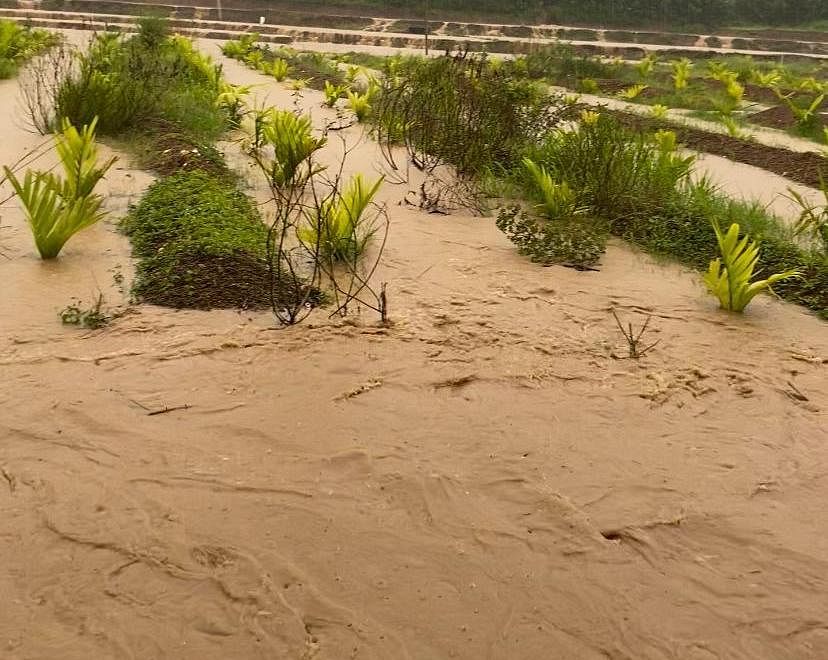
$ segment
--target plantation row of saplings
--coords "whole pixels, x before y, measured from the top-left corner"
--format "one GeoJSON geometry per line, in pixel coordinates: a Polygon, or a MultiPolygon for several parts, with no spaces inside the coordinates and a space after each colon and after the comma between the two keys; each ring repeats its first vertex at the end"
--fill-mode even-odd
{"type": "MultiPolygon", "coordinates": [[[[674,131],[641,132],[555,93],[530,75],[527,61],[499,62],[463,54],[430,59],[393,57],[383,61],[381,75],[319,55],[261,46],[253,36],[225,44],[224,53],[289,84],[298,96],[308,84],[321,89],[327,106],[337,109],[337,120],[319,132],[299,109],[257,108],[248,104],[250,89],[225,83],[221,69],[183,37],[169,35],[162,20],[144,19],[136,35],[97,34],[80,54],[60,43],[32,61],[20,81],[30,120],[43,132],[52,132],[64,175],[16,166],[4,170],[26,214],[41,257],[55,259],[68,239],[105,215],[96,185],[112,163],[98,160],[94,141],[99,134],[128,147],[142,166],[160,175],[121,223],[138,261],[133,293],[138,300],[180,308],[271,308],[280,324],[294,324],[321,305],[341,315],[354,305],[371,308],[385,321],[387,313],[386,287],[372,282],[389,227],[386,209],[373,201],[383,179],[344,178],[343,169],[320,165],[320,150],[344,125],[362,121],[383,154],[389,174],[405,172],[406,160],[426,174],[417,202],[423,209],[448,213],[455,209],[495,210],[497,226],[533,261],[587,270],[597,268],[608,237],[618,236],[655,254],[666,256],[703,271],[703,282],[725,310],[742,311],[758,293],[769,289],[828,318],[828,210],[804,204],[800,221],[790,226],[758,204],[731,199],[703,178],[691,177],[695,157],[682,155],[674,131]],[[268,204],[254,204],[214,144],[227,135],[236,137],[270,190],[268,204]]],[[[102,322],[100,309],[71,317],[75,322],[102,322]]]]}

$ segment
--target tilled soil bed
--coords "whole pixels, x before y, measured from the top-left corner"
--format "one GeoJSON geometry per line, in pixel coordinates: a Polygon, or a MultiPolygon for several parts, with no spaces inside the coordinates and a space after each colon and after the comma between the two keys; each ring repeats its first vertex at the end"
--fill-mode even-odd
{"type": "Polygon", "coordinates": [[[675,132],[680,143],[691,149],[725,157],[732,160],[755,166],[785,177],[802,184],[815,187],[819,187],[821,178],[828,177],[828,159],[815,152],[796,152],[781,148],[731,137],[727,135],[712,133],[703,130],[654,119],[620,111],[604,110],[614,116],[624,125],[635,130],[646,131],[654,131],[660,129],[668,129],[675,132]]]}
{"type": "MultiPolygon", "coordinates": [[[[750,116],[749,120],[753,123],[764,126],[786,130],[796,125],[797,121],[792,112],[787,106],[776,106],[757,113],[750,116]]],[[[818,122],[817,126],[828,126],[828,114],[826,114],[826,106],[823,105],[821,112],[814,116],[814,121],[818,122]]]]}

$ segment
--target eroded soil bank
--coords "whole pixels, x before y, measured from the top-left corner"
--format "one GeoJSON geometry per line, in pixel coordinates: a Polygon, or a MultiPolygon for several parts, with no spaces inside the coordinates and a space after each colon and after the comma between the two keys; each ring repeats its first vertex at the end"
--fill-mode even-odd
{"type": "MultiPolygon", "coordinates": [[[[392,327],[378,327],[370,313],[335,321],[319,310],[305,325],[277,331],[269,314],[178,312],[139,305],[101,331],[63,329],[55,314],[73,296],[90,297],[100,285],[116,301],[110,269],[130,270],[127,242],[106,224],[77,236],[56,265],[39,263],[15,202],[2,209],[4,259],[0,257],[0,510],[4,523],[0,532],[0,657],[15,659],[409,658],[413,659],[662,658],[818,659],[828,657],[828,556],[823,507],[828,497],[828,335],[822,322],[798,308],[763,297],[742,317],[721,313],[703,291],[697,275],[613,244],[597,273],[538,267],[517,255],[489,218],[428,216],[398,204],[408,187],[387,183],[381,191],[392,215],[389,241],[379,278],[388,282],[392,327]],[[651,337],[661,341],[643,360],[630,360],[609,309],[638,325],[651,313],[651,337]]],[[[9,162],[35,138],[20,129],[10,82],[0,89],[3,123],[0,162],[9,162]]],[[[232,83],[261,82],[255,93],[273,103],[291,103],[284,88],[230,61],[222,61],[232,83]]],[[[115,209],[147,182],[126,168],[108,177],[115,209]]],[[[349,168],[375,177],[379,156],[367,141],[350,156],[349,168]]],[[[327,117],[313,91],[302,100],[321,124],[327,117]]],[[[350,142],[361,139],[356,126],[343,134],[350,142]]]]}

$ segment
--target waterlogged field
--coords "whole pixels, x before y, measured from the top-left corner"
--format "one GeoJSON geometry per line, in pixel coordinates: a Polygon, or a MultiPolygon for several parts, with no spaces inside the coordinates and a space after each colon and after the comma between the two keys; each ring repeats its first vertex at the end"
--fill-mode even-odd
{"type": "Polygon", "coordinates": [[[823,658],[828,648],[820,623],[828,610],[828,548],[817,525],[826,493],[828,268],[827,197],[814,187],[823,161],[800,161],[800,184],[776,176],[786,201],[742,199],[739,175],[722,187],[699,175],[704,168],[759,177],[759,168],[693,153],[680,126],[640,123],[551,90],[536,58],[500,63],[476,56],[366,59],[267,47],[252,36],[222,43],[175,37],[161,19],[143,19],[135,35],[102,34],[53,46],[0,87],[2,189],[0,227],[0,362],[3,366],[0,512],[8,522],[0,549],[4,653],[11,658],[540,658],[636,657],[823,658]]]}

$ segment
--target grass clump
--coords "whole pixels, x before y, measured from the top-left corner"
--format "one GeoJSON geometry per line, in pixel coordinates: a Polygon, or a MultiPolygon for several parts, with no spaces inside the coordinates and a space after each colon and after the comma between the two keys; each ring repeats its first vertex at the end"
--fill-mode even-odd
{"type": "Polygon", "coordinates": [[[0,79],[6,79],[14,76],[21,65],[59,42],[59,36],[45,30],[26,27],[10,20],[0,19],[0,79]]]}
{"type": "Polygon", "coordinates": [[[130,238],[138,262],[134,292],[142,301],[177,308],[264,308],[270,306],[270,277],[265,256],[268,238],[267,229],[250,199],[226,180],[201,171],[184,171],[155,182],[123,221],[122,228],[130,238]]]}

